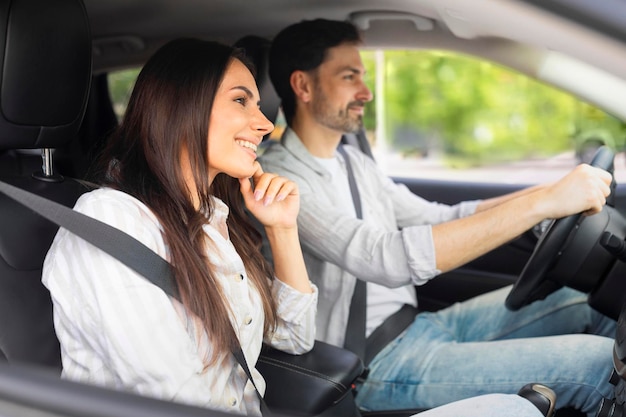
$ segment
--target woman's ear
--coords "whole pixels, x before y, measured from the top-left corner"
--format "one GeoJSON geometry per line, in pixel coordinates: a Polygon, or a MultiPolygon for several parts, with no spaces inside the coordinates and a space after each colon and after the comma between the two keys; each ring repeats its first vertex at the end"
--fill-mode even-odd
{"type": "Polygon", "coordinates": [[[290,77],[290,83],[291,87],[295,94],[296,98],[305,103],[308,103],[311,99],[311,95],[313,90],[310,76],[307,72],[298,70],[292,73],[290,77]]]}

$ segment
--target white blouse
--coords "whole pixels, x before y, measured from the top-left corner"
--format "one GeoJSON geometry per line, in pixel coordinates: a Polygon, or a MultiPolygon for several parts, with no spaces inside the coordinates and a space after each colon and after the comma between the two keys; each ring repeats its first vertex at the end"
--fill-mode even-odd
{"type": "MultiPolygon", "coordinates": [[[[171,299],[159,288],[112,257],[64,229],[60,229],[44,262],[42,281],[50,291],[53,300],[55,329],[61,344],[64,378],[133,392],[157,398],[245,414],[260,415],[259,403],[254,388],[232,355],[209,367],[204,359],[211,353],[211,343],[196,317],[187,314],[178,301],[171,299]]],[[[264,394],[265,382],[255,367],[261,349],[264,319],[260,296],[248,278],[241,259],[228,237],[226,222],[228,207],[216,198],[214,218],[203,227],[207,239],[208,257],[217,268],[216,273],[232,312],[231,320],[258,388],[264,394]]],[[[162,236],[162,229],[153,213],[137,199],[120,191],[104,188],[84,194],[76,203],[75,210],[105,222],[133,236],[169,261],[169,253],[162,236]]],[[[272,283],[272,291],[278,305],[278,327],[269,343],[279,349],[293,353],[303,353],[311,349],[314,342],[317,289],[311,294],[303,294],[276,279],[272,283]]]]}

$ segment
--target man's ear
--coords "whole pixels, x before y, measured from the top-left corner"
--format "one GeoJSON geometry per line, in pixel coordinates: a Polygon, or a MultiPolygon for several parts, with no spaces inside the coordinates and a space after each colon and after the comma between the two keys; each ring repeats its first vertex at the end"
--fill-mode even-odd
{"type": "Polygon", "coordinates": [[[296,70],[291,74],[290,79],[290,84],[292,89],[294,93],[297,98],[307,104],[311,99],[312,87],[311,78],[308,73],[304,71],[296,70]]]}

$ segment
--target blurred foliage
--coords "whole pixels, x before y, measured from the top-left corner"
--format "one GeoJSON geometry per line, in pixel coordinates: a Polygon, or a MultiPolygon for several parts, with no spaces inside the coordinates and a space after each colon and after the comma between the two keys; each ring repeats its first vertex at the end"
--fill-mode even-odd
{"type": "Polygon", "coordinates": [[[140,71],[140,68],[126,70],[113,72],[108,75],[109,90],[115,113],[119,121],[124,113],[133,87],[136,79],[140,71]]]}
{"type": "MultiPolygon", "coordinates": [[[[456,54],[427,51],[384,51],[384,80],[385,130],[390,148],[405,153],[426,153],[433,150],[440,152],[451,166],[474,166],[488,163],[548,156],[577,147],[576,139],[590,130],[601,129],[613,137],[615,146],[622,147],[626,137],[626,124],[564,92],[540,83],[526,76],[488,62],[456,54]]],[[[376,97],[375,84],[376,60],[374,51],[363,51],[362,57],[368,73],[367,83],[376,97]]],[[[368,130],[374,130],[376,123],[375,105],[373,101],[367,108],[364,124],[368,130]]]]}
{"type": "MultiPolygon", "coordinates": [[[[477,166],[490,163],[551,156],[564,151],[582,148],[589,137],[601,137],[617,150],[623,150],[626,140],[626,124],[596,108],[568,94],[523,75],[489,62],[453,53],[412,50],[388,50],[380,53],[384,56],[384,79],[385,131],[390,147],[399,152],[424,156],[433,151],[440,153],[451,167],[477,166]]],[[[109,73],[109,87],[116,114],[121,118],[140,68],[109,73]]],[[[376,51],[362,51],[362,57],[368,73],[367,82],[375,95],[376,51]]],[[[364,123],[368,132],[376,129],[376,106],[372,101],[367,107],[364,123]]],[[[282,131],[277,122],[276,136],[282,131]]]]}

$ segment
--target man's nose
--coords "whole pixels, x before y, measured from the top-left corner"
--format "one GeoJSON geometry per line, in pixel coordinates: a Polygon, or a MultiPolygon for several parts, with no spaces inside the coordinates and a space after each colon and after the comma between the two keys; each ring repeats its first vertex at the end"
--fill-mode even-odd
{"type": "Polygon", "coordinates": [[[372,100],[373,99],[373,95],[371,91],[364,82],[361,82],[361,87],[358,93],[357,98],[357,99],[362,101],[364,102],[368,102],[372,100]]]}

